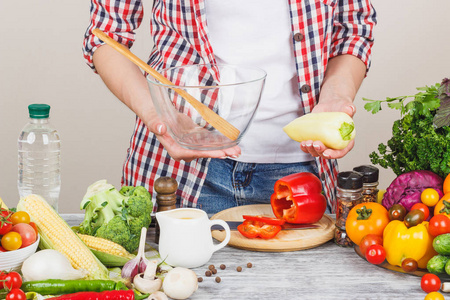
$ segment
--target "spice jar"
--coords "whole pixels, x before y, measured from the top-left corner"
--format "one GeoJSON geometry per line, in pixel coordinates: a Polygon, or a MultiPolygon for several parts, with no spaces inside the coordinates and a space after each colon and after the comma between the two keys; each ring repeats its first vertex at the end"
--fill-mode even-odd
{"type": "Polygon", "coordinates": [[[347,217],[351,209],[356,205],[362,202],[363,197],[362,193],[363,189],[363,176],[361,173],[354,171],[348,171],[344,172],[340,172],[337,177],[337,196],[336,223],[335,235],[334,239],[336,244],[340,246],[347,247],[353,246],[353,243],[346,233],[345,228],[347,217]]]}
{"type": "Polygon", "coordinates": [[[353,168],[353,170],[358,172],[363,175],[363,188],[362,195],[363,193],[363,198],[362,202],[377,202],[378,194],[378,187],[379,169],[373,166],[369,165],[363,165],[353,168]]]}

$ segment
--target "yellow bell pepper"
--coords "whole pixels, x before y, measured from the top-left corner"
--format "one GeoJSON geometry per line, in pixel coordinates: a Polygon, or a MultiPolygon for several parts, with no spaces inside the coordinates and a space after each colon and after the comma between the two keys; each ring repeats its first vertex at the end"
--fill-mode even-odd
{"type": "Polygon", "coordinates": [[[383,246],[386,252],[386,260],[392,265],[401,266],[402,262],[405,258],[411,258],[417,261],[419,268],[425,269],[430,258],[437,254],[432,245],[433,238],[428,231],[428,222],[425,221],[415,226],[408,228],[402,221],[394,220],[389,223],[384,230],[383,235],[383,246]]]}

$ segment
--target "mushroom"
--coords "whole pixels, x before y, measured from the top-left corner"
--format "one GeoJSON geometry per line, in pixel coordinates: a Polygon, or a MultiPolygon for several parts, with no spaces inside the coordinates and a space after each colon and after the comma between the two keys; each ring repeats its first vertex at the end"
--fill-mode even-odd
{"type": "Polygon", "coordinates": [[[144,273],[140,273],[135,276],[133,280],[136,289],[142,293],[153,293],[157,291],[161,288],[162,284],[162,280],[156,276],[157,263],[156,259],[151,261],[149,261],[145,270],[144,273]]]}
{"type": "Polygon", "coordinates": [[[149,300],[168,300],[168,298],[165,293],[164,293],[160,291],[157,291],[153,293],[146,299],[149,300]]]}
{"type": "Polygon", "coordinates": [[[197,276],[194,271],[186,268],[180,267],[175,267],[168,272],[165,277],[163,284],[163,290],[166,295],[170,298],[179,300],[186,299],[192,295],[196,291],[198,287],[198,281],[197,276]]]}

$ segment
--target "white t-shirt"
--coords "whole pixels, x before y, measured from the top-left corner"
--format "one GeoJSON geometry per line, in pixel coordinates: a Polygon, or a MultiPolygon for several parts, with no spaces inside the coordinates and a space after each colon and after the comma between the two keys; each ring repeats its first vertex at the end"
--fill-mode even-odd
{"type": "Polygon", "coordinates": [[[254,66],[263,69],[268,73],[260,105],[253,121],[240,144],[242,154],[237,160],[243,162],[266,163],[288,163],[314,160],[312,156],[301,151],[299,143],[290,139],[282,129],[288,123],[303,114],[299,93],[292,41],[292,35],[288,1],[264,0],[205,0],[208,35],[217,63],[254,66]]]}

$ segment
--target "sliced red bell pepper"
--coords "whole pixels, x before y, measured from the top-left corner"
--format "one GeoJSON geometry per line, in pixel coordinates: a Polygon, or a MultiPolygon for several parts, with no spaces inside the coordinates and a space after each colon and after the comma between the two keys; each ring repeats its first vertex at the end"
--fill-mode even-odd
{"type": "Polygon", "coordinates": [[[262,222],[266,224],[273,225],[283,225],[286,221],[283,219],[267,217],[268,216],[254,215],[243,215],[244,220],[250,220],[262,222]]]}
{"type": "Polygon", "coordinates": [[[278,218],[284,219],[287,223],[302,224],[309,224],[317,222],[321,219],[326,209],[326,200],[322,192],[322,185],[320,179],[312,173],[306,172],[302,172],[289,175],[277,180],[274,186],[274,192],[271,197],[271,204],[274,215],[278,218]]]}
{"type": "Polygon", "coordinates": [[[275,237],[281,230],[281,225],[273,225],[262,223],[264,222],[250,220],[246,220],[237,227],[238,231],[244,236],[248,238],[255,238],[259,237],[263,239],[270,239],[275,237]]]}

